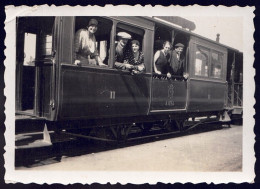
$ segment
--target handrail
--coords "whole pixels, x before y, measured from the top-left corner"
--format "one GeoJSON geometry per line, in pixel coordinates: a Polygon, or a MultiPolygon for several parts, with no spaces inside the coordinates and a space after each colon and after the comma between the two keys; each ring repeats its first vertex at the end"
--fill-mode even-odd
{"type": "Polygon", "coordinates": [[[241,104],[242,106],[243,102],[243,101],[240,96],[239,93],[242,89],[242,85],[243,87],[242,83],[234,83],[234,93],[236,97],[236,105],[240,105],[241,104]],[[235,87],[236,85],[237,87],[238,88],[235,87]]]}
{"type": "Polygon", "coordinates": [[[185,73],[188,73],[188,61],[189,57],[188,59],[189,55],[189,48],[188,46],[186,50],[185,61],[185,73]]]}
{"type": "MultiPolygon", "coordinates": [[[[242,100],[239,96],[238,92],[236,91],[235,91],[237,99],[237,102],[239,99],[240,104],[242,104],[242,100]]],[[[237,103],[238,105],[238,102],[237,103]]]]}
{"type": "Polygon", "coordinates": [[[55,94],[55,78],[56,72],[55,74],[56,69],[56,65],[55,58],[56,52],[57,51],[53,50],[52,55],[52,60],[51,58],[52,64],[52,76],[51,81],[52,79],[52,83],[51,87],[52,86],[50,105],[52,109],[55,109],[55,104],[56,106],[54,98],[55,94]]]}

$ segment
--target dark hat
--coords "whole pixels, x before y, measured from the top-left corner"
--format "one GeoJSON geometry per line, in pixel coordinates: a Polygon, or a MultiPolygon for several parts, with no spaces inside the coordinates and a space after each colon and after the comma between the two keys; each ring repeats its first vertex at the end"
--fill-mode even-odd
{"type": "Polygon", "coordinates": [[[139,46],[140,46],[140,44],[138,40],[132,40],[131,43],[131,45],[135,44],[139,46]]]}
{"type": "Polygon", "coordinates": [[[90,19],[88,26],[94,25],[97,26],[98,25],[98,21],[95,19],[90,19]]]}
{"type": "Polygon", "coordinates": [[[184,45],[180,43],[178,43],[174,46],[176,47],[180,47],[184,48],[184,45]]]}

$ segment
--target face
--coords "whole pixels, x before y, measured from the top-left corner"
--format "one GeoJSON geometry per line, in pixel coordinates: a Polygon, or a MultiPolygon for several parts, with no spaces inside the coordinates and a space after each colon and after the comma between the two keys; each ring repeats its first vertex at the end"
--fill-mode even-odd
{"type": "Polygon", "coordinates": [[[91,25],[88,27],[88,31],[93,34],[97,31],[97,26],[95,25],[91,25]]]}
{"type": "Polygon", "coordinates": [[[170,44],[168,43],[166,43],[163,49],[165,53],[168,53],[170,49],[170,44]]]}
{"type": "Polygon", "coordinates": [[[139,51],[139,46],[136,44],[132,44],[132,51],[135,52],[139,51]]]}
{"type": "Polygon", "coordinates": [[[127,44],[128,40],[128,39],[121,38],[119,41],[122,47],[123,47],[127,44]]]}
{"type": "Polygon", "coordinates": [[[183,47],[179,47],[175,49],[178,54],[181,54],[183,50],[183,47]]]}

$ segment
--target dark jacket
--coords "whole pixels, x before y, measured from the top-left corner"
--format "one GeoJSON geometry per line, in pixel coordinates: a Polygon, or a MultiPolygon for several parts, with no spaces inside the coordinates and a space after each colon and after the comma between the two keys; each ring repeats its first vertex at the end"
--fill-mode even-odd
{"type": "Polygon", "coordinates": [[[170,65],[169,71],[172,75],[183,76],[184,67],[184,63],[185,59],[182,55],[181,53],[180,57],[179,60],[178,60],[176,51],[174,50],[169,53],[170,54],[169,67],[170,65]]]}

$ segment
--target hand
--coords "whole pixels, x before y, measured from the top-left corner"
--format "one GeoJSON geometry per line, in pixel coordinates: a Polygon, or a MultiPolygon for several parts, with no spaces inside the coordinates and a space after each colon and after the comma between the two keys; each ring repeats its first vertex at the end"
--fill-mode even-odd
{"type": "Polygon", "coordinates": [[[144,71],[145,67],[143,65],[139,65],[138,67],[137,65],[137,70],[141,72],[144,71]]]}
{"type": "Polygon", "coordinates": [[[134,66],[130,64],[125,64],[125,68],[128,69],[132,69],[134,66]]]}
{"type": "Polygon", "coordinates": [[[74,65],[81,66],[81,64],[80,60],[75,60],[74,65]]]}
{"type": "Polygon", "coordinates": [[[136,70],[132,70],[131,74],[132,72],[133,76],[134,74],[138,74],[139,72],[136,70]]]}
{"type": "Polygon", "coordinates": [[[171,78],[171,75],[168,71],[167,76],[167,78],[171,78]]]}
{"type": "Polygon", "coordinates": [[[99,62],[98,65],[101,66],[108,66],[102,62],[99,62]]]}
{"type": "Polygon", "coordinates": [[[186,73],[182,76],[186,79],[190,76],[188,75],[190,74],[186,73]]]}
{"type": "Polygon", "coordinates": [[[156,74],[161,75],[161,72],[159,71],[155,71],[156,74]]]}

